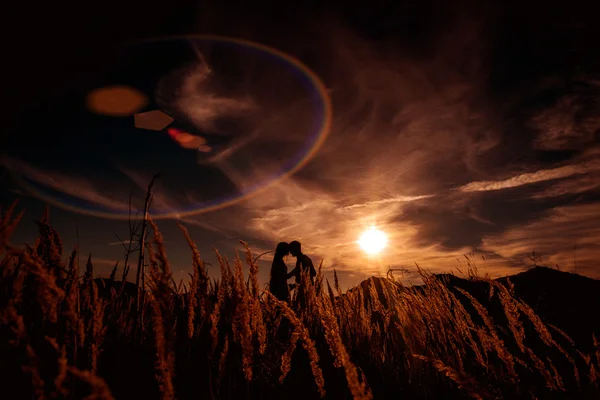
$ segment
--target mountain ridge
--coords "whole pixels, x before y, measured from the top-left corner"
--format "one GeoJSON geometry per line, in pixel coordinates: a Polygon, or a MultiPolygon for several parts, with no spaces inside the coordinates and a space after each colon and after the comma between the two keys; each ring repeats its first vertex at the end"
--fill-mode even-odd
{"type": "MultiPolygon", "coordinates": [[[[468,304],[470,302],[456,290],[461,289],[468,292],[489,310],[496,320],[503,320],[502,309],[494,305],[493,290],[490,280],[512,288],[515,297],[526,303],[544,322],[563,331],[576,342],[588,347],[593,346],[593,337],[600,338],[600,318],[592,317],[600,311],[600,280],[546,267],[537,266],[516,274],[493,279],[473,277],[464,278],[451,274],[433,274],[429,276],[444,283],[461,302],[468,304]]],[[[362,289],[366,304],[371,295],[369,285],[373,284],[382,305],[387,306],[384,293],[385,288],[393,290],[411,290],[424,291],[426,284],[411,286],[404,286],[400,282],[383,277],[374,276],[363,281],[348,291],[362,289]]]]}

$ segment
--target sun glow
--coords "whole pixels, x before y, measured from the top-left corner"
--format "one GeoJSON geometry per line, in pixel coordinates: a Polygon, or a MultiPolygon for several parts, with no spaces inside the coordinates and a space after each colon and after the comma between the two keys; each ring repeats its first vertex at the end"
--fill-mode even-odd
{"type": "Polygon", "coordinates": [[[363,233],[360,237],[358,241],[359,246],[366,252],[370,254],[377,254],[386,247],[387,241],[387,237],[384,232],[374,227],[371,227],[363,233]]]}

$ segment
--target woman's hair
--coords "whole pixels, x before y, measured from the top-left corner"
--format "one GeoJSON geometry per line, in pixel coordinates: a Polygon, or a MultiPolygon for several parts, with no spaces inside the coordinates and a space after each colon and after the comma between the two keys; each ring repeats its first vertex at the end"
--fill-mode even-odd
{"type": "Polygon", "coordinates": [[[285,242],[279,242],[277,246],[275,252],[275,258],[282,258],[289,253],[289,244],[285,242]]]}

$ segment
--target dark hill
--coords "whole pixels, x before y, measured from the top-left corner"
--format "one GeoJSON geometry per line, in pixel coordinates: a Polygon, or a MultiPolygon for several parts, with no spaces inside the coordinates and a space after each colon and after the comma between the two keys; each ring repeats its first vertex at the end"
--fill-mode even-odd
{"type": "MultiPolygon", "coordinates": [[[[494,279],[504,285],[511,283],[514,287],[515,296],[529,305],[541,318],[547,324],[551,324],[561,329],[583,347],[591,349],[592,341],[592,334],[600,339],[600,319],[598,315],[600,311],[600,280],[593,279],[576,274],[543,267],[536,267],[511,276],[494,279]]],[[[458,288],[468,291],[491,312],[493,316],[501,318],[502,309],[490,298],[490,283],[484,280],[461,278],[451,274],[438,274],[434,277],[441,280],[457,295],[458,300],[466,300],[453,289],[458,288]]],[[[405,287],[391,280],[380,277],[371,277],[348,291],[354,291],[360,287],[366,300],[371,296],[369,286],[373,284],[381,301],[385,304],[384,288],[391,290],[423,290],[424,286],[405,287]]]]}
{"type": "Polygon", "coordinates": [[[580,275],[543,267],[536,267],[527,271],[508,277],[497,279],[504,284],[509,280],[514,286],[516,296],[522,299],[548,323],[558,326],[572,337],[578,343],[589,343],[593,332],[598,339],[600,334],[600,281],[580,275]]]}

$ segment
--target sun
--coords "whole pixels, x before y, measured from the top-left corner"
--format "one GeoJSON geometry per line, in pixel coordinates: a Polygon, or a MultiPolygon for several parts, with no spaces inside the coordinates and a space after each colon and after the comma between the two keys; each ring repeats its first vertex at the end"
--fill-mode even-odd
{"type": "Polygon", "coordinates": [[[359,239],[358,243],[362,249],[366,252],[370,254],[377,254],[386,247],[387,241],[387,237],[385,233],[375,227],[371,227],[362,234],[359,239]]]}

